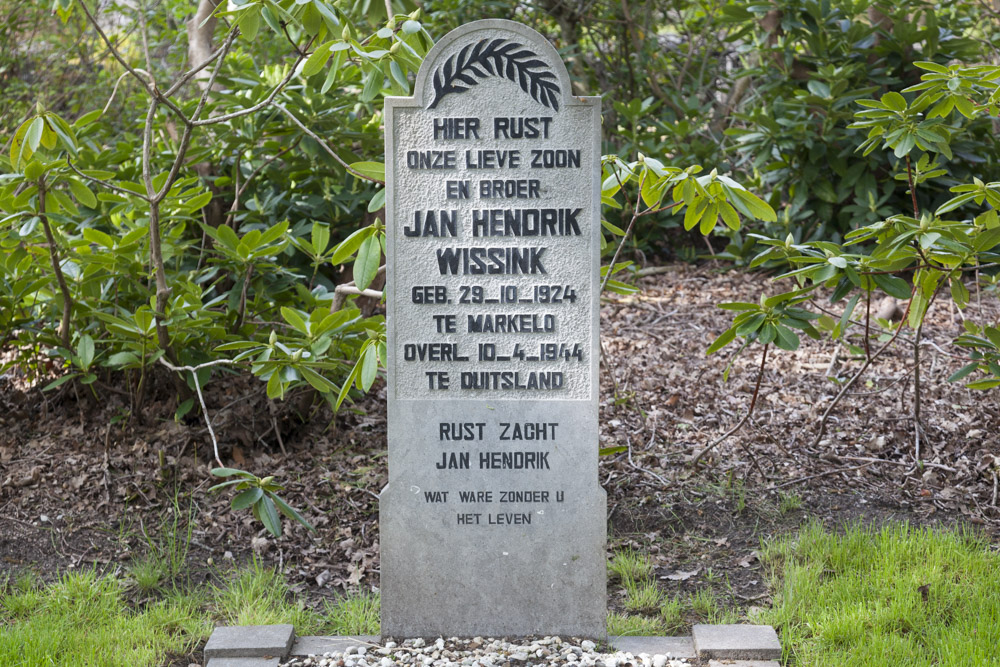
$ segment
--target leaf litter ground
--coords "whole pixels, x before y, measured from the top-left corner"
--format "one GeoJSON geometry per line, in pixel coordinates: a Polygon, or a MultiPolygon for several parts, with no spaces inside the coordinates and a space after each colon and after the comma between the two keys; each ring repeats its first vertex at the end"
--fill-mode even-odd
{"type": "MultiPolygon", "coordinates": [[[[704,350],[730,323],[719,302],[756,300],[760,294],[782,291],[765,276],[678,264],[665,273],[642,279],[640,294],[607,298],[602,307],[601,446],[626,448],[600,461],[599,478],[608,491],[609,553],[628,546],[652,558],[655,578],[668,596],[683,597],[708,590],[725,606],[746,612],[767,604],[769,592],[756,553],[762,540],[793,530],[813,517],[833,528],[846,522],[880,523],[897,519],[923,525],[971,523],[996,539],[1000,525],[996,486],[1000,449],[1000,394],[971,391],[945,380],[964,363],[949,342],[961,330],[960,314],[940,304],[930,311],[922,345],[924,467],[913,464],[912,345],[898,343],[868,372],[833,412],[826,436],[813,447],[817,421],[840,387],[830,376],[845,379],[860,366],[838,343],[805,339],[797,352],[774,351],[767,366],[754,418],[709,455],[697,471],[689,465],[691,457],[739,421],[749,403],[761,357],[752,347],[734,360],[728,384],[721,378],[735,346],[707,358],[704,350]]],[[[153,550],[185,561],[182,577],[198,582],[218,577],[255,555],[283,571],[296,593],[312,604],[352,591],[378,588],[377,494],[386,480],[384,386],[335,419],[306,392],[277,405],[269,402],[255,379],[235,377],[211,383],[205,396],[228,464],[262,474],[274,474],[288,486],[285,498],[318,528],[316,536],[286,522],[284,537],[272,539],[245,512],[231,513],[227,497],[209,493],[210,440],[198,414],[174,422],[176,403],[168,378],[161,376],[140,420],[117,421],[128,407],[128,397],[118,388],[103,390],[101,400],[68,384],[46,396],[12,371],[0,379],[0,575],[30,569],[49,580],[68,568],[125,566],[153,550]]],[[[984,322],[998,319],[996,296],[983,295],[984,322]]],[[[618,584],[610,584],[609,608],[622,611],[625,597],[618,584]]],[[[843,306],[817,302],[838,318],[843,306]]]]}

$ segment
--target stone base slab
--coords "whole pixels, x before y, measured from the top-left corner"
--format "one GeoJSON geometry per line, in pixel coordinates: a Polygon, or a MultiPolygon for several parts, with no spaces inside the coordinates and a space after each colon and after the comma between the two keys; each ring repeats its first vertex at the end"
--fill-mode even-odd
{"type": "MultiPolygon", "coordinates": [[[[204,649],[204,657],[207,662],[222,658],[272,658],[285,659],[292,647],[295,635],[293,626],[288,624],[281,625],[249,626],[221,626],[215,628],[204,649]]],[[[219,663],[213,663],[212,667],[230,667],[219,663]]]]}
{"type": "Polygon", "coordinates": [[[688,659],[696,658],[696,654],[692,639],[688,637],[640,636],[613,636],[608,638],[608,643],[617,651],[630,653],[637,655],[644,653],[650,655],[665,655],[671,658],[688,659]]]}
{"type": "Polygon", "coordinates": [[[695,624],[692,630],[694,645],[699,658],[721,660],[779,660],[782,655],[781,644],[775,631],[772,626],[744,625],[713,625],[695,624]]]}
{"type": "Polygon", "coordinates": [[[381,640],[379,636],[369,635],[360,635],[358,636],[303,636],[296,639],[292,647],[290,656],[299,657],[306,657],[312,655],[321,655],[328,652],[344,652],[346,648],[360,646],[381,646],[381,640]]]}
{"type": "MultiPolygon", "coordinates": [[[[608,642],[614,650],[633,654],[666,655],[673,658],[708,661],[709,667],[777,667],[782,651],[776,632],[771,626],[733,625],[694,625],[692,637],[626,636],[609,637],[608,642]]],[[[348,636],[306,636],[296,638],[291,625],[217,627],[204,648],[206,667],[277,667],[281,661],[293,656],[298,657],[343,651],[352,646],[379,646],[381,637],[370,635],[348,636]]]]}
{"type": "Polygon", "coordinates": [[[270,658],[242,657],[231,657],[227,658],[215,658],[210,660],[206,663],[206,667],[279,667],[281,661],[278,657],[270,658]]]}

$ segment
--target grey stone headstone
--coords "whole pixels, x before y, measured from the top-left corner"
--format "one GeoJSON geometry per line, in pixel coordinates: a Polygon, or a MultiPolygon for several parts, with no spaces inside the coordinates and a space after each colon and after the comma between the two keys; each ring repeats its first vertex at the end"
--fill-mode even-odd
{"type": "Polygon", "coordinates": [[[556,634],[603,638],[606,633],[606,496],[598,481],[598,274],[600,219],[600,98],[572,96],[568,74],[555,49],[540,34],[516,22],[484,19],[448,33],[428,54],[417,76],[413,98],[387,98],[385,106],[387,190],[388,482],[380,497],[382,636],[506,636],[556,634]]]}

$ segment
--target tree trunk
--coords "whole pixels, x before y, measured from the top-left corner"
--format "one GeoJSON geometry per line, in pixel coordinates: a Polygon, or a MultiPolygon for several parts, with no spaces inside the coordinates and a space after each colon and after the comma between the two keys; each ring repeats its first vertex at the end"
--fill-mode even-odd
{"type": "MultiPolygon", "coordinates": [[[[193,67],[205,61],[213,53],[213,38],[217,20],[213,14],[217,6],[221,0],[199,0],[195,16],[187,22],[189,64],[193,67]]],[[[211,74],[210,68],[204,68],[194,76],[199,86],[203,90],[207,87],[209,78],[211,74]]]]}
{"type": "MultiPolygon", "coordinates": [[[[221,0],[199,0],[195,16],[187,22],[189,65],[195,66],[207,60],[214,51],[213,37],[217,21],[213,14],[221,0]]],[[[224,221],[223,206],[219,196],[220,192],[214,186],[215,169],[208,161],[193,165],[195,170],[213,194],[212,199],[204,209],[205,223],[215,229],[224,221]]],[[[201,91],[206,89],[211,74],[211,67],[200,70],[195,76],[195,80],[201,91]]],[[[216,84],[215,89],[221,88],[216,84]]]]}

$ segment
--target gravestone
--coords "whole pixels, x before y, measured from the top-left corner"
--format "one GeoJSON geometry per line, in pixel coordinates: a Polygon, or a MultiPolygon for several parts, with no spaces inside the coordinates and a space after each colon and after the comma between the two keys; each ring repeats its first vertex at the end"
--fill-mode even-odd
{"type": "Polygon", "coordinates": [[[572,96],[568,74],[555,49],[539,33],[512,21],[483,19],[450,32],[430,51],[417,75],[413,98],[386,98],[388,414],[388,483],[380,497],[382,636],[508,636],[546,634],[604,637],[606,633],[606,496],[598,481],[598,272],[600,221],[600,98],[572,96]]]}

